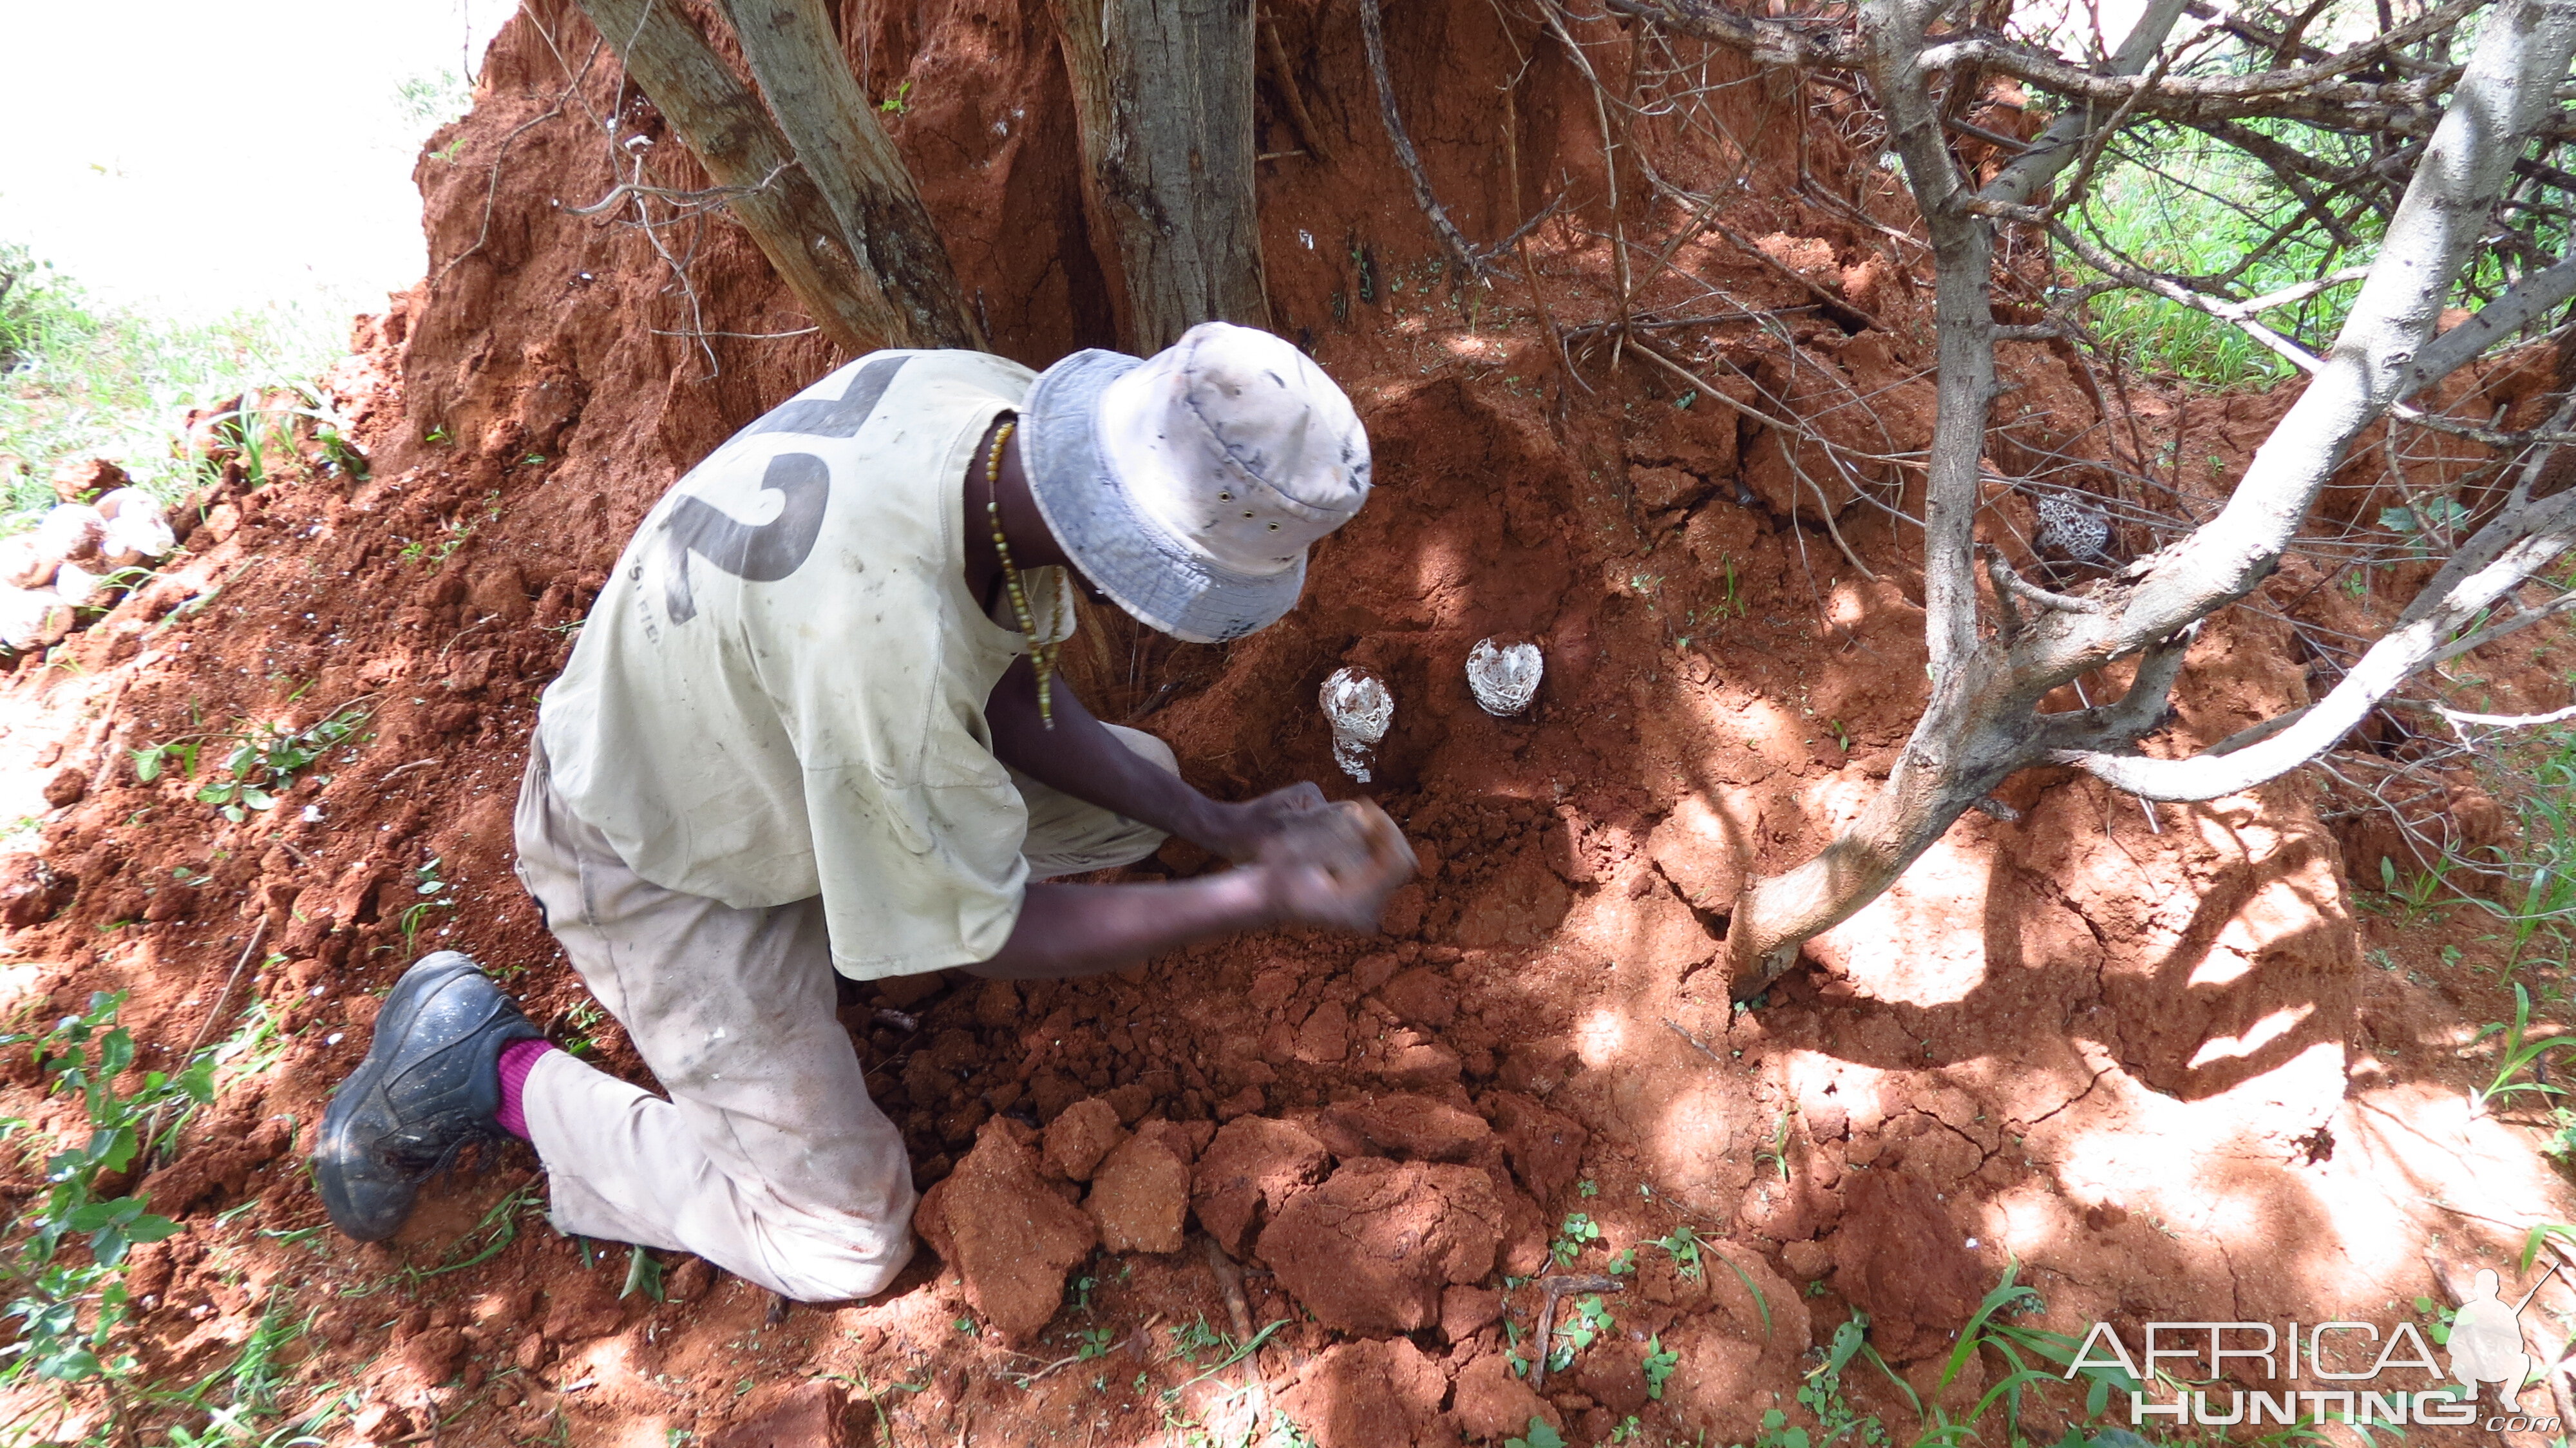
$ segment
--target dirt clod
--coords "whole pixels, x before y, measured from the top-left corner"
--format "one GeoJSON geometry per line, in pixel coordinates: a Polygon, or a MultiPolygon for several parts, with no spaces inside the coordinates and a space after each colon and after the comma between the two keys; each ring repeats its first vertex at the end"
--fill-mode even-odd
{"type": "Polygon", "coordinates": [[[788,1384],[773,1384],[753,1392],[725,1424],[706,1437],[707,1448],[846,1448],[854,1441],[845,1390],[838,1384],[818,1379],[788,1384]]]}
{"type": "Polygon", "coordinates": [[[1032,1132],[1009,1118],[993,1118],[981,1128],[972,1151],[923,1198],[914,1220],[918,1233],[963,1280],[966,1296],[979,1315],[1014,1343],[1031,1340],[1053,1316],[1062,1299],[1067,1271],[1092,1251],[1098,1236],[1092,1219],[1043,1181],[1032,1132]]]}
{"type": "Polygon", "coordinates": [[[1322,1353],[1294,1386],[1279,1395],[1279,1407],[1321,1448],[1380,1448],[1412,1442],[1438,1412],[1446,1385],[1437,1364],[1407,1339],[1343,1343],[1322,1353]]]}
{"type": "Polygon", "coordinates": [[[1565,1423],[1562,1414],[1511,1373],[1508,1355],[1487,1351],[1469,1363],[1456,1379],[1452,1407],[1470,1440],[1495,1441],[1526,1434],[1532,1418],[1542,1419],[1561,1431],[1565,1423]]]}
{"type": "Polygon", "coordinates": [[[1220,1127],[1193,1172],[1192,1202],[1201,1226],[1233,1257],[1241,1258],[1255,1228],[1274,1215],[1296,1194],[1310,1189],[1324,1177],[1330,1158],[1323,1144],[1301,1126],[1275,1119],[1246,1115],[1220,1127]]]}
{"type": "Polygon", "coordinates": [[[1489,1175],[1471,1167],[1363,1159],[1345,1163],[1319,1188],[1291,1199],[1261,1234],[1257,1248],[1286,1288],[1326,1326],[1349,1332],[1412,1332],[1437,1322],[1444,1287],[1480,1282],[1493,1270],[1506,1227],[1503,1199],[1489,1175]]]}
{"type": "Polygon", "coordinates": [[[579,1343],[614,1333],[622,1325],[623,1313],[616,1285],[605,1268],[564,1274],[549,1285],[542,1336],[553,1343],[579,1343]]]}
{"type": "Polygon", "coordinates": [[[1187,1161],[1166,1145],[1161,1134],[1138,1134],[1123,1142],[1102,1161],[1094,1177],[1087,1206],[1100,1231],[1101,1246],[1108,1251],[1174,1252],[1180,1249],[1190,1193],[1190,1170],[1187,1161]]]}
{"type": "Polygon", "coordinates": [[[1043,1137],[1045,1165],[1073,1181],[1088,1181],[1101,1161],[1129,1135],[1120,1124],[1118,1110],[1106,1101],[1096,1097],[1080,1100],[1065,1108],[1046,1129],[1043,1137]]]}
{"type": "Polygon", "coordinates": [[[1526,1189],[1543,1204],[1572,1183],[1580,1172],[1582,1154],[1589,1136],[1585,1128],[1570,1117],[1518,1092],[1497,1092],[1485,1099],[1501,1135],[1512,1169],[1526,1189]]]}
{"type": "Polygon", "coordinates": [[[1964,1238],[1928,1181],[1902,1172],[1872,1171],[1854,1174],[1844,1190],[1845,1216],[1836,1236],[1835,1290],[1872,1316],[1872,1338],[1888,1361],[1904,1364],[1946,1349],[1951,1335],[1967,1321],[1984,1291],[1987,1269],[1964,1245],[1964,1238]]]}
{"type": "Polygon", "coordinates": [[[1320,1122],[1326,1144],[1341,1158],[1380,1155],[1429,1161],[1464,1162],[1494,1136],[1491,1126],[1473,1113],[1434,1098],[1411,1093],[1388,1093],[1327,1107],[1320,1122]]]}

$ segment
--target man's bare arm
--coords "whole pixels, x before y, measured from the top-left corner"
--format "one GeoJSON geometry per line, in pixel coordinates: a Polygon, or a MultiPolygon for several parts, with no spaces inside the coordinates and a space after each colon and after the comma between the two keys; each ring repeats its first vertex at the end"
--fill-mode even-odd
{"type": "Polygon", "coordinates": [[[1386,897],[1414,874],[1415,858],[1398,829],[1375,806],[1345,805],[1318,812],[1312,827],[1268,841],[1255,862],[1210,876],[1167,884],[1067,885],[1041,883],[1027,886],[1021,912],[1003,948],[991,959],[964,969],[982,976],[1016,979],[1063,978],[1119,969],[1204,937],[1285,924],[1319,926],[1355,932],[1375,931],[1386,897]]]}
{"type": "Polygon", "coordinates": [[[1012,664],[989,696],[985,710],[996,756],[1008,765],[1064,793],[1201,845],[1231,860],[1251,860],[1283,821],[1324,806],[1321,790],[1303,783],[1238,805],[1216,801],[1124,746],[1100,724],[1060,676],[1051,683],[1053,730],[1046,729],[1038,706],[1034,671],[1025,657],[1012,664]]]}

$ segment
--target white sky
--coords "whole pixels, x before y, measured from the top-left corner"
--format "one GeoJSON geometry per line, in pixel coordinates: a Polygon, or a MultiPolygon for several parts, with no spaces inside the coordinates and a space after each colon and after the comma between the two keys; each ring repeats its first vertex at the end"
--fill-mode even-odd
{"type": "Polygon", "coordinates": [[[423,273],[420,202],[409,173],[430,126],[408,114],[397,89],[408,76],[469,75],[516,0],[192,0],[0,0],[0,33],[12,62],[0,98],[0,238],[24,244],[102,297],[206,316],[245,306],[318,301],[370,310],[423,273]]]}

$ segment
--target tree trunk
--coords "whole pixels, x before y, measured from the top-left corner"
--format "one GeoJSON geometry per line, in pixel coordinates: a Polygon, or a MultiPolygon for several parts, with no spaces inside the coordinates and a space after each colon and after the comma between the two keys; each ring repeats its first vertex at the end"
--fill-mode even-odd
{"type": "MultiPolygon", "coordinates": [[[[668,0],[579,0],[584,10],[637,84],[719,185],[735,191],[728,201],[734,213],[826,336],[847,352],[864,352],[888,345],[951,345],[949,338],[919,336],[848,240],[813,172],[830,169],[824,164],[805,165],[750,90],[713,52],[702,33],[668,0]]],[[[938,250],[936,235],[925,235],[930,249],[938,250]]]]}
{"type": "Polygon", "coordinates": [[[1254,181],[1254,80],[1256,61],[1253,0],[1056,0],[1055,9],[1075,105],[1094,246],[1106,268],[1121,279],[1120,335],[1138,353],[1160,350],[1197,322],[1214,319],[1268,326],[1254,181]]]}
{"type": "Polygon", "coordinates": [[[986,344],[961,292],[948,256],[899,153],[884,132],[843,56],[819,0],[720,0],[771,113],[838,223],[840,233],[881,292],[871,306],[885,316],[884,334],[889,345],[928,348],[981,348],[986,344]]]}

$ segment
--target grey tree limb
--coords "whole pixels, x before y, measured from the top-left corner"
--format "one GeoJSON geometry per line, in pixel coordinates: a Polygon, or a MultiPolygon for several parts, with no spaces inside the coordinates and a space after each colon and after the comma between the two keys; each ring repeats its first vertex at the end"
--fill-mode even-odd
{"type": "Polygon", "coordinates": [[[2417,355],[2401,396],[2412,396],[2498,345],[2551,311],[2576,297],[2576,255],[2571,255],[2544,269],[2524,275],[2474,315],[2429,341],[2417,355]]]}
{"type": "Polygon", "coordinates": [[[2563,494],[2552,524],[2526,537],[2418,616],[2381,636],[2327,696],[2304,710],[2295,722],[2260,740],[2224,754],[2212,752],[2179,759],[2156,759],[2083,750],[2055,751],[2052,758],[2147,799],[2174,802],[2208,800],[2248,789],[2284,774],[2331,748],[2442,651],[2451,634],[2576,542],[2576,494],[2563,494]]]}
{"type": "Polygon", "coordinates": [[[865,352],[886,344],[892,318],[876,280],[841,235],[839,219],[751,90],[716,56],[704,37],[671,0],[580,0],[583,9],[639,87],[721,188],[727,188],[730,209],[826,336],[846,352],[865,352]]]}
{"type": "Polygon", "coordinates": [[[980,348],[985,346],[942,242],[901,155],[883,129],[844,58],[819,0],[719,0],[778,127],[838,224],[840,239],[876,285],[874,302],[888,346],[923,348],[980,348]]]}

